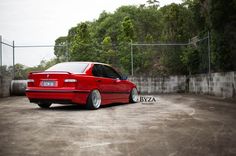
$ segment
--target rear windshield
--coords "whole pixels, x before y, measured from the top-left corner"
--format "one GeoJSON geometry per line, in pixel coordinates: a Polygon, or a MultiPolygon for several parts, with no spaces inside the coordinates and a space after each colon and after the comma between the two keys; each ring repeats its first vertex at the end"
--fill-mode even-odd
{"type": "Polygon", "coordinates": [[[83,73],[88,65],[88,63],[84,63],[72,62],[69,62],[65,63],[60,63],[53,66],[47,69],[46,71],[64,71],[72,73],[83,73]]]}

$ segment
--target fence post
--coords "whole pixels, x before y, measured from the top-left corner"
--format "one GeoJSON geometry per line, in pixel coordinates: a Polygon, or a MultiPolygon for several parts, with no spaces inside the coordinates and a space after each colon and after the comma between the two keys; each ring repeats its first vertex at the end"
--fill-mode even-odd
{"type": "Polygon", "coordinates": [[[13,81],[15,78],[15,41],[13,41],[13,47],[12,45],[13,51],[13,81]]]}
{"type": "Polygon", "coordinates": [[[2,36],[0,34],[0,76],[2,73],[2,36]]]}
{"type": "Polygon", "coordinates": [[[208,72],[210,76],[211,73],[211,49],[210,45],[211,47],[210,42],[210,33],[208,30],[208,67],[209,71],[208,72]]]}
{"type": "Polygon", "coordinates": [[[131,42],[131,75],[132,77],[134,73],[133,72],[133,48],[132,39],[131,42]]]}
{"type": "Polygon", "coordinates": [[[208,93],[210,96],[211,92],[211,49],[210,45],[211,47],[210,42],[210,33],[208,30],[208,71],[209,69],[208,74],[208,93]]]}
{"type": "Polygon", "coordinates": [[[69,59],[69,50],[68,41],[66,41],[66,60],[68,63],[69,59]]]}

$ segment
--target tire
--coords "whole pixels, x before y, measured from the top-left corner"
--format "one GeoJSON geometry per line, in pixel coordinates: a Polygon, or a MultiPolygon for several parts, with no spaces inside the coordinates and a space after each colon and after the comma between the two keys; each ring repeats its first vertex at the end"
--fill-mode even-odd
{"type": "Polygon", "coordinates": [[[133,88],[130,93],[129,100],[130,103],[137,103],[139,99],[139,97],[138,92],[136,88],[133,88]]]}
{"type": "Polygon", "coordinates": [[[42,102],[42,101],[38,103],[38,106],[41,108],[49,108],[50,107],[52,103],[48,102],[42,102]]]}
{"type": "Polygon", "coordinates": [[[90,94],[88,98],[87,103],[86,105],[87,109],[92,110],[98,109],[100,107],[101,103],[101,95],[99,91],[97,90],[93,90],[90,94]]]}

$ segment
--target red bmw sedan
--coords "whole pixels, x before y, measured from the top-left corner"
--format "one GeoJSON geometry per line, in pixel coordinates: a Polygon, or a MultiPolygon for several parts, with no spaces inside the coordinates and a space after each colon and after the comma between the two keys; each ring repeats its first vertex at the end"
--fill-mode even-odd
{"type": "Polygon", "coordinates": [[[52,103],[66,104],[69,103],[86,105],[87,109],[98,109],[102,105],[114,103],[134,103],[138,101],[138,92],[135,84],[127,80],[127,77],[120,74],[114,69],[109,65],[101,63],[93,62],[66,62],[57,64],[42,72],[31,72],[28,77],[28,85],[26,90],[26,94],[30,102],[38,104],[42,108],[49,108],[52,103]]]}

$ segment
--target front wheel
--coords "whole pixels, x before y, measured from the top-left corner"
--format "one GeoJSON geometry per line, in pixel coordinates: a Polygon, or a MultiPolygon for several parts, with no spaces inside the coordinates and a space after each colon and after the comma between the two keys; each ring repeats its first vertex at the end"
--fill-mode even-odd
{"type": "Polygon", "coordinates": [[[52,103],[48,102],[38,102],[38,106],[41,108],[49,108],[50,107],[52,103]]]}
{"type": "Polygon", "coordinates": [[[139,99],[139,95],[137,89],[135,88],[133,88],[130,93],[129,100],[130,103],[137,103],[139,99]]]}
{"type": "Polygon", "coordinates": [[[93,90],[90,94],[88,98],[86,107],[91,110],[98,109],[100,107],[101,103],[101,95],[99,91],[97,90],[93,90]]]}

